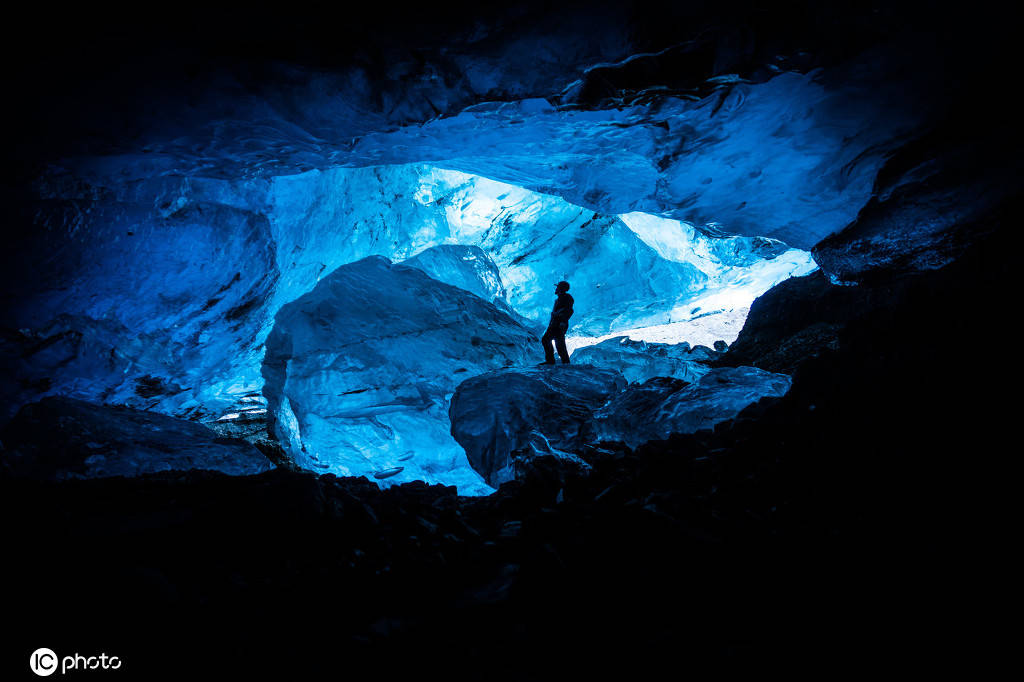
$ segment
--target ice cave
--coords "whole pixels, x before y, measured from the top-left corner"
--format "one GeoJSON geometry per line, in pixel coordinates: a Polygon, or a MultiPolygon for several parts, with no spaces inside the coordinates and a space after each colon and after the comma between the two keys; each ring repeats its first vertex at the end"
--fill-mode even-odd
{"type": "Polygon", "coordinates": [[[944,10],[908,0],[886,3],[655,2],[284,8],[274,14],[185,5],[156,24],[109,8],[27,9],[14,22],[40,49],[28,63],[8,44],[13,133],[5,172],[0,461],[11,584],[25,595],[11,607],[22,627],[3,663],[39,673],[41,644],[63,653],[115,650],[145,679],[200,665],[293,674],[362,669],[395,676],[439,655],[454,676],[552,680],[565,670],[658,669],[675,656],[697,662],[820,664],[875,661],[894,652],[929,661],[970,617],[971,604],[934,594],[955,572],[945,558],[974,541],[974,473],[1000,467],[1001,374],[973,360],[1003,342],[985,330],[1006,316],[1024,165],[1014,112],[994,101],[1010,78],[1013,17],[1007,8],[944,10]],[[543,362],[551,334],[566,342],[554,365],[543,362]],[[168,664],[166,641],[177,636],[189,652],[168,664]]]}

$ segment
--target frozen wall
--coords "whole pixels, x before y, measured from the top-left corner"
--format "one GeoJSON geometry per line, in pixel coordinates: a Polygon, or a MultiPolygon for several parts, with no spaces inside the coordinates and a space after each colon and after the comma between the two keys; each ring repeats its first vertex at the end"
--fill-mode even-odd
{"type": "Polygon", "coordinates": [[[6,347],[8,410],[45,394],[61,394],[206,419],[214,419],[263,387],[259,367],[274,315],[283,305],[302,296],[337,267],[371,255],[437,262],[437,246],[475,247],[488,262],[456,259],[432,266],[434,275],[455,286],[480,278],[480,266],[497,282],[513,312],[543,326],[550,310],[554,281],[570,279],[577,304],[570,332],[573,347],[622,333],[647,340],[711,344],[736,337],[750,301],[777,281],[814,268],[808,255],[769,239],[715,236],[714,231],[642,214],[604,215],[551,196],[476,176],[419,165],[315,171],[266,181],[157,178],[115,187],[95,187],[77,183],[41,185],[38,215],[43,227],[27,245],[22,272],[14,272],[13,304],[4,309],[6,327],[23,330],[1,340],[6,347]]]}

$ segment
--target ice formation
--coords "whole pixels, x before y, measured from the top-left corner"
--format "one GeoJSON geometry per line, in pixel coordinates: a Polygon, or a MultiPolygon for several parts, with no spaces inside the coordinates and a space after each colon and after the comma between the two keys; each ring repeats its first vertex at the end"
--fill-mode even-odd
{"type": "MultiPolygon", "coordinates": [[[[49,227],[30,245],[37,250],[36,279],[23,279],[15,288],[15,304],[5,310],[7,327],[22,330],[0,340],[5,349],[4,388],[13,398],[5,405],[8,419],[20,405],[53,394],[110,404],[119,404],[210,422],[237,410],[238,403],[264,389],[260,368],[275,315],[340,267],[373,255],[406,262],[436,279],[481,296],[525,327],[535,330],[547,322],[553,282],[568,278],[577,302],[568,340],[573,349],[621,335],[650,342],[705,344],[736,338],[751,300],[778,281],[814,269],[810,255],[771,239],[725,235],[712,226],[700,227],[644,214],[607,215],[567,202],[563,198],[461,172],[421,165],[337,169],[267,179],[151,178],[98,195],[84,186],[58,183],[40,188],[49,199],[39,207],[39,219],[49,227]],[[69,246],[53,252],[52,239],[70,240],[69,246]]],[[[421,439],[421,447],[447,453],[449,425],[442,409],[435,425],[436,440],[421,439]]],[[[440,481],[437,463],[424,468],[408,465],[397,481],[417,476],[440,481]]],[[[539,360],[537,347],[522,356],[524,364],[539,360]]]]}
{"type": "Polygon", "coordinates": [[[505,302],[506,294],[498,268],[488,256],[477,246],[449,245],[441,245],[423,250],[415,256],[404,261],[403,264],[418,268],[433,278],[472,293],[487,301],[499,300],[505,302]]]}
{"type": "Polygon", "coordinates": [[[539,346],[536,336],[493,305],[471,293],[432,279],[420,270],[375,255],[335,269],[306,294],[280,309],[268,341],[263,370],[271,429],[300,467],[343,475],[365,475],[392,482],[427,480],[457,486],[464,495],[489,491],[469,466],[463,449],[452,439],[447,416],[450,396],[463,379],[497,368],[526,364],[539,346]]]}
{"type": "Polygon", "coordinates": [[[705,346],[692,347],[686,342],[675,344],[660,344],[633,340],[626,336],[620,336],[576,350],[571,355],[572,362],[617,370],[631,383],[641,382],[654,377],[673,377],[694,383],[711,369],[706,362],[718,354],[705,346]]]}
{"type": "MultiPolygon", "coordinates": [[[[906,182],[874,186],[883,165],[933,115],[941,121],[945,75],[923,44],[883,30],[847,53],[815,30],[770,45],[712,28],[673,44],[638,46],[628,10],[606,15],[568,9],[557,19],[477,26],[381,56],[372,37],[360,48],[366,57],[332,67],[270,60],[254,72],[243,63],[219,61],[159,85],[149,64],[121,59],[117,77],[76,88],[48,87],[59,102],[81,100],[64,138],[55,141],[15,222],[23,226],[16,256],[0,273],[8,299],[0,314],[1,423],[26,403],[55,394],[213,423],[265,388],[261,369],[276,315],[340,269],[372,256],[409,264],[432,278],[476,295],[524,329],[545,325],[554,281],[569,279],[576,304],[567,346],[598,363],[618,363],[635,382],[659,374],[694,379],[701,368],[662,344],[704,345],[736,339],[753,300],[781,280],[815,270],[810,247],[833,279],[856,281],[871,269],[900,267],[911,246],[913,267],[939,265],[961,202],[936,201],[912,227],[887,228],[889,208],[902,210],[906,182]],[[858,219],[856,239],[827,240],[858,219]],[[125,104],[111,126],[107,101],[125,104]],[[805,52],[804,39],[822,40],[817,52],[805,52]]],[[[924,169],[907,175],[946,187],[962,180],[924,169]]],[[[39,106],[45,121],[67,108],[39,106]]],[[[533,363],[540,349],[526,347],[521,360],[533,363]]],[[[165,75],[182,66],[174,56],[165,75]]],[[[451,426],[442,414],[435,428],[451,426]]]]}
{"type": "Polygon", "coordinates": [[[375,168],[337,169],[259,180],[153,178],[98,195],[78,185],[50,185],[39,190],[52,199],[41,204],[38,215],[47,228],[33,237],[25,262],[34,262],[34,272],[13,284],[13,305],[4,311],[6,327],[23,331],[4,338],[8,418],[19,405],[52,393],[152,410],[211,421],[232,410],[240,397],[260,392],[262,347],[278,309],[312,289],[318,280],[338,267],[371,255],[416,262],[439,277],[466,286],[503,287],[511,312],[543,325],[551,306],[551,283],[569,278],[578,303],[568,341],[571,348],[622,334],[649,341],[711,343],[736,337],[749,301],[779,280],[814,268],[810,255],[765,239],[719,236],[672,220],[598,214],[557,197],[472,175],[420,165],[375,168]],[[473,250],[475,260],[445,260],[433,248],[473,250]],[[69,240],[67,247],[53,251],[52,241],[69,240]],[[453,280],[457,264],[470,267],[453,280]]]}

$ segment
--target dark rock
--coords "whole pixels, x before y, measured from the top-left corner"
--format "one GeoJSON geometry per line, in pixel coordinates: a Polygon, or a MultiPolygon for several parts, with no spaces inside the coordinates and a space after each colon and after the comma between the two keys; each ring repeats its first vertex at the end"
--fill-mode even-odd
{"type": "Polygon", "coordinates": [[[260,438],[253,441],[253,445],[262,453],[277,467],[292,471],[300,471],[301,469],[287,453],[278,441],[267,438],[260,438]]]}
{"type": "Polygon", "coordinates": [[[1022,141],[1019,126],[1003,127],[994,122],[977,131],[969,121],[954,116],[927,134],[900,149],[878,173],[871,199],[860,211],[855,221],[842,231],[824,239],[811,250],[816,261],[835,281],[862,282],[898,273],[937,269],[951,262],[973,242],[1000,227],[1024,198],[1024,162],[1019,154],[1009,150],[1018,148],[1022,141]]]}
{"type": "Polygon", "coordinates": [[[734,417],[748,406],[765,397],[780,397],[790,389],[791,381],[787,375],[775,374],[753,367],[723,368],[715,368],[692,384],[675,379],[660,377],[630,387],[610,400],[608,404],[596,411],[586,430],[591,441],[621,441],[634,448],[647,441],[667,438],[671,433],[692,433],[699,430],[712,428],[717,424],[734,417]]]}
{"type": "Polygon", "coordinates": [[[543,480],[547,486],[554,482],[560,488],[568,477],[587,475],[591,468],[585,460],[575,454],[553,450],[544,438],[532,433],[530,440],[526,447],[513,450],[511,454],[514,480],[543,480]]]}
{"type": "Polygon", "coordinates": [[[692,347],[689,351],[689,359],[692,361],[704,363],[715,359],[719,356],[714,350],[706,346],[698,344],[692,347]]]}
{"type": "Polygon", "coordinates": [[[548,367],[507,369],[490,372],[471,378],[459,385],[452,399],[449,411],[452,435],[465,449],[471,465],[493,486],[514,478],[513,452],[526,448],[534,441],[542,443],[545,451],[571,451],[585,443],[581,429],[592,413],[626,385],[625,379],[616,371],[584,365],[556,365],[548,367]]]}
{"type": "Polygon", "coordinates": [[[847,322],[870,308],[875,296],[855,288],[832,285],[822,271],[783,281],[755,300],[742,330],[725,355],[715,360],[712,364],[731,366],[749,365],[776,372],[791,373],[800,363],[824,351],[837,348],[839,331],[847,322]]]}
{"type": "Polygon", "coordinates": [[[250,475],[270,470],[274,465],[256,448],[242,440],[221,437],[203,425],[159,414],[130,409],[98,405],[64,397],[52,397],[24,406],[3,430],[1,438],[6,448],[2,460],[2,469],[12,476],[45,479],[86,478],[117,476],[133,476],[160,471],[201,469],[214,470],[235,475],[250,475]]]}

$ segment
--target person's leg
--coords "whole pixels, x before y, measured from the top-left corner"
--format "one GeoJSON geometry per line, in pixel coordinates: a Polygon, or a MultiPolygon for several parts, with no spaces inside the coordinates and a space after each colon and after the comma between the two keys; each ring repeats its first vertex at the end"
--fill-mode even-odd
{"type": "MultiPolygon", "coordinates": [[[[557,350],[563,364],[570,364],[569,353],[566,347],[564,334],[558,334],[554,339],[557,350]]],[[[552,360],[553,362],[553,355],[552,360]]]]}
{"type": "Polygon", "coordinates": [[[545,357],[545,362],[549,364],[555,364],[554,351],[555,353],[552,343],[555,338],[553,331],[549,328],[543,335],[541,340],[544,347],[545,357]]]}

